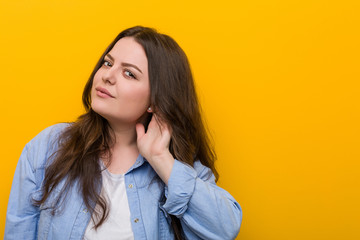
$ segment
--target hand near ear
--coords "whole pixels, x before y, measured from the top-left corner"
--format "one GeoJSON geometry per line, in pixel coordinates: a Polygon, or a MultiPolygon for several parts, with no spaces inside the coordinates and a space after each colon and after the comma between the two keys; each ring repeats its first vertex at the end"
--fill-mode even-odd
{"type": "Polygon", "coordinates": [[[174,159],[169,150],[169,147],[171,136],[172,131],[169,125],[163,121],[154,113],[148,127],[146,134],[144,125],[140,123],[136,124],[137,139],[137,143],[140,154],[148,161],[159,176],[166,184],[170,175],[174,161],[174,159]]]}

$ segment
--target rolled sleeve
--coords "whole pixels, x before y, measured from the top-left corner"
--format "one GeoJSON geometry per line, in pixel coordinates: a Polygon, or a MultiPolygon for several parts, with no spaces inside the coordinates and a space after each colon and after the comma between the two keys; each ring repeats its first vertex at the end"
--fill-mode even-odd
{"type": "Polygon", "coordinates": [[[168,214],[174,215],[180,219],[186,239],[210,239],[215,240],[235,239],[239,232],[242,219],[242,209],[235,199],[225,190],[217,186],[215,182],[215,178],[210,168],[204,166],[198,161],[194,161],[194,168],[175,159],[175,162],[165,191],[166,201],[161,207],[168,214]]]}
{"type": "Polygon", "coordinates": [[[193,193],[195,188],[197,173],[194,168],[190,166],[175,159],[175,160],[168,183],[168,186],[165,187],[165,195],[167,199],[165,203],[162,205],[162,209],[164,209],[167,213],[175,216],[180,217],[184,214],[188,207],[188,204],[193,193]]]}

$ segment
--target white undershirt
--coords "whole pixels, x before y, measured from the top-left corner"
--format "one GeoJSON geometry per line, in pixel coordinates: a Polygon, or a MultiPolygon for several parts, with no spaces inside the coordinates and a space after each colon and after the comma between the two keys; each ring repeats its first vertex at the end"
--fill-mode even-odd
{"type": "Polygon", "coordinates": [[[133,240],[134,236],[132,231],[130,217],[130,213],[126,191],[125,183],[124,174],[114,174],[110,173],[106,168],[102,173],[102,181],[103,185],[102,188],[101,195],[106,198],[109,209],[109,213],[108,217],[102,225],[96,230],[92,227],[94,227],[93,221],[91,219],[85,231],[84,240],[104,240],[102,239],[111,240],[133,240]]]}

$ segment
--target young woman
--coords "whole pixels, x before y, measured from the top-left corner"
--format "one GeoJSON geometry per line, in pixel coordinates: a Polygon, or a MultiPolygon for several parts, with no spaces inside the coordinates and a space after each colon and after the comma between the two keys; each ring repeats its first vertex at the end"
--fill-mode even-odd
{"type": "Polygon", "coordinates": [[[88,80],[83,93],[83,101],[86,111],[75,123],[59,123],[45,129],[26,145],[21,155],[16,169],[7,210],[5,233],[5,239],[160,239],[234,239],[239,231],[242,218],[242,211],[240,206],[230,194],[216,185],[217,172],[214,166],[215,153],[210,144],[201,116],[192,75],[186,55],[173,39],[150,28],[137,26],[125,30],[119,34],[104,52],[88,80]]]}

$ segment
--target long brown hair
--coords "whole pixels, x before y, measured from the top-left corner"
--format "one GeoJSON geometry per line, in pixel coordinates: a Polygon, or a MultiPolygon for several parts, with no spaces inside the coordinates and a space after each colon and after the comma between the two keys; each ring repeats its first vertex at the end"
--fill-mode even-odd
{"type": "MultiPolygon", "coordinates": [[[[95,228],[99,227],[105,220],[108,214],[108,208],[105,199],[100,196],[101,176],[101,168],[99,164],[99,158],[101,154],[106,153],[110,154],[110,150],[114,143],[114,133],[105,119],[91,109],[91,91],[94,75],[103,63],[105,55],[109,52],[119,39],[126,37],[132,37],[144,48],[148,61],[150,88],[150,103],[156,113],[172,127],[172,136],[169,148],[172,155],[178,160],[193,166],[194,160],[198,159],[204,165],[210,168],[217,179],[218,175],[214,165],[216,154],[209,138],[208,132],[201,115],[201,108],[199,104],[189,63],[185,53],[173,39],[167,35],[158,33],[155,29],[139,26],[135,26],[121,32],[106,49],[98,61],[85,86],[82,98],[86,113],[80,116],[73,124],[69,125],[59,137],[59,148],[45,172],[45,178],[42,190],[43,194],[41,199],[35,200],[35,204],[39,205],[45,202],[54,189],[62,181],[66,181],[59,194],[64,196],[69,188],[77,181],[85,204],[92,213],[92,218],[95,223],[95,228]],[[96,212],[95,207],[98,203],[100,211],[96,212]]],[[[172,217],[172,223],[175,232],[176,238],[180,239],[181,227],[177,218],[172,217]]],[[[147,118],[145,128],[151,119],[147,118]]]]}

